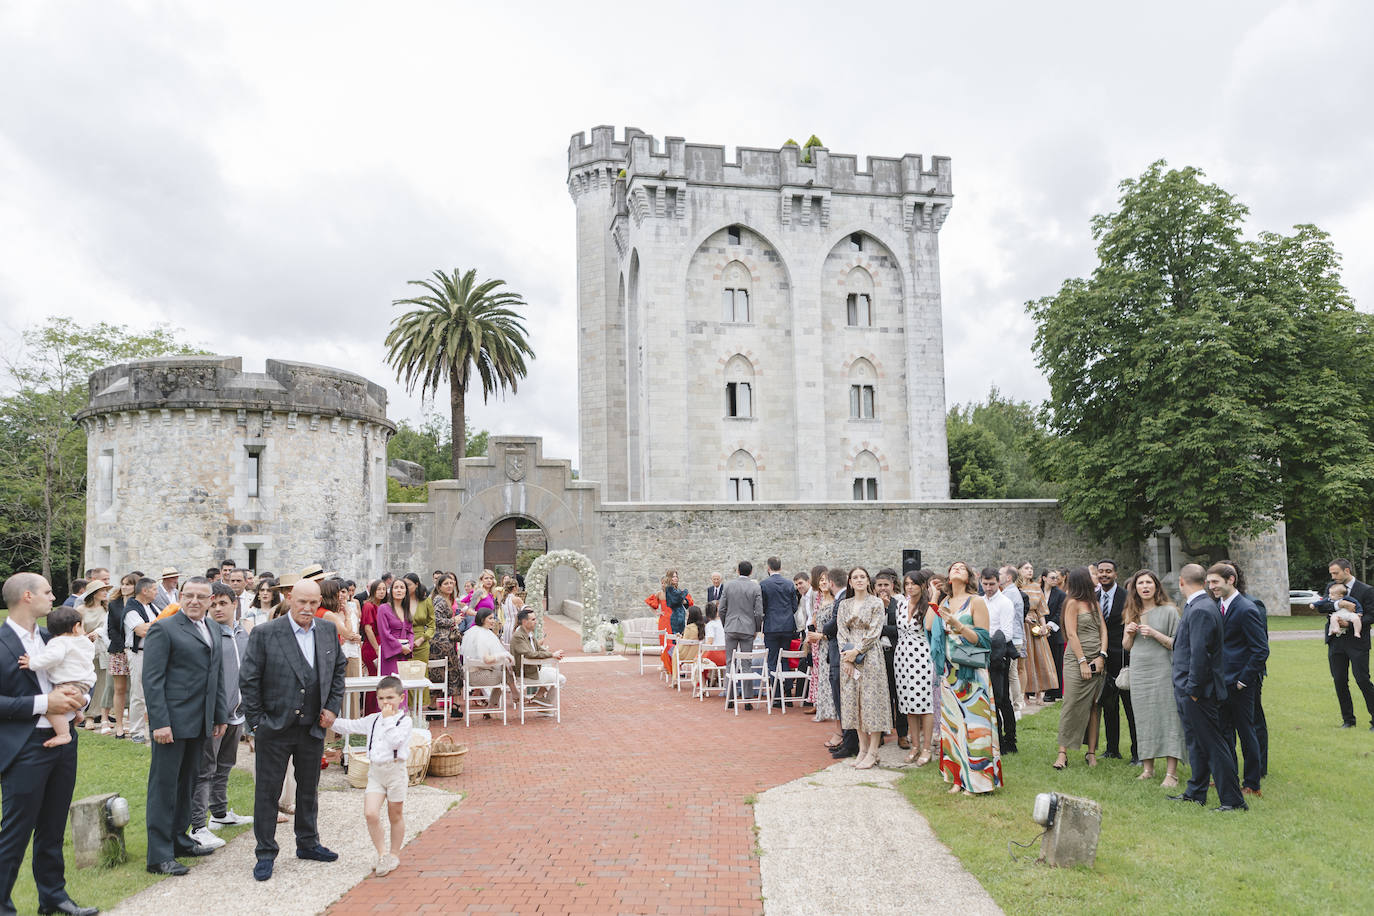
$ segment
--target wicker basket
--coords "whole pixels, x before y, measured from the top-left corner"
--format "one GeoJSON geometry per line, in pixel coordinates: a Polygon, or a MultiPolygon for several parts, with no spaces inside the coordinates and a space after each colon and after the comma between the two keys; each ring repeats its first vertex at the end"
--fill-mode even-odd
{"type": "Polygon", "coordinates": [[[430,749],[429,775],[439,777],[450,777],[462,774],[465,756],[468,750],[467,745],[457,745],[449,735],[444,734],[435,739],[430,749]]]}
{"type": "Polygon", "coordinates": [[[428,679],[428,663],[422,660],[408,660],[397,663],[397,675],[403,680],[428,679]]]}
{"type": "MultiPolygon", "coordinates": [[[[430,764],[431,754],[431,745],[428,732],[418,731],[412,733],[407,761],[408,784],[412,786],[420,785],[423,781],[430,764]]],[[[347,781],[353,788],[362,789],[366,788],[370,763],[365,750],[361,749],[350,753],[347,774],[347,781]]]]}

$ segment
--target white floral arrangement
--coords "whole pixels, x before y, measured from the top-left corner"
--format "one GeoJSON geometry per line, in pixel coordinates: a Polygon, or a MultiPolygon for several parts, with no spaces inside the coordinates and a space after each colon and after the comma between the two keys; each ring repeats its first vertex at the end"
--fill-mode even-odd
{"type": "Polygon", "coordinates": [[[599,581],[595,566],[589,558],[573,550],[555,550],[536,558],[526,573],[527,606],[535,609],[537,622],[537,636],[542,640],[544,633],[543,622],[546,584],[549,571],[561,565],[571,566],[580,578],[583,610],[581,625],[581,640],[585,651],[592,652],[602,651],[604,636],[597,631],[605,620],[599,612],[599,581]]]}

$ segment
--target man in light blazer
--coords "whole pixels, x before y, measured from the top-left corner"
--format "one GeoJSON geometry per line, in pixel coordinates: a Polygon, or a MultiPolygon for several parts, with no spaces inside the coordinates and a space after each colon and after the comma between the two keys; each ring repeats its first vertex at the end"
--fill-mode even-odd
{"type": "Polygon", "coordinates": [[[188,581],[181,592],[182,610],[153,624],[144,641],[143,681],[152,749],[147,792],[147,870],[154,874],[185,875],[189,870],[175,857],[209,855],[215,848],[193,841],[187,834],[191,819],[192,797],[206,739],[223,736],[227,719],[227,708],[222,689],[222,638],[219,624],[206,618],[211,590],[208,580],[199,576],[188,581]]]}
{"type": "Polygon", "coordinates": [[[314,580],[302,580],[293,587],[286,614],[252,629],[239,677],[245,718],[255,735],[256,763],[254,826],[257,860],[252,873],[259,882],[271,878],[278,849],[275,838],[277,807],[288,764],[294,764],[297,781],[295,828],[297,858],[333,862],[339,855],[321,845],[317,831],[318,783],[325,734],[342,707],[346,664],[333,623],[314,617],[322,596],[314,580]]]}

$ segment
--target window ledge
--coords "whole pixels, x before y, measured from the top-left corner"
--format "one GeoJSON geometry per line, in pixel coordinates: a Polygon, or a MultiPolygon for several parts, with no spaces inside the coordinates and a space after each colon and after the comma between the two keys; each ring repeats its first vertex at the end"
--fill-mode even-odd
{"type": "Polygon", "coordinates": [[[745,422],[751,422],[757,420],[757,417],[752,416],[746,417],[725,416],[724,419],[728,421],[745,422]]]}

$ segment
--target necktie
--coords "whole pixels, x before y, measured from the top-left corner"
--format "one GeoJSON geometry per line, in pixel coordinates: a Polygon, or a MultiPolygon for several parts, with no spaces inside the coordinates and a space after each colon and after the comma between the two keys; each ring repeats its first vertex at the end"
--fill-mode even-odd
{"type": "Polygon", "coordinates": [[[1104,589],[1101,596],[1101,604],[1104,617],[1109,619],[1110,613],[1110,605],[1109,592],[1104,589]]]}
{"type": "Polygon", "coordinates": [[[1220,612],[1223,617],[1226,613],[1226,605],[1224,601],[1219,602],[1220,612]]]}

